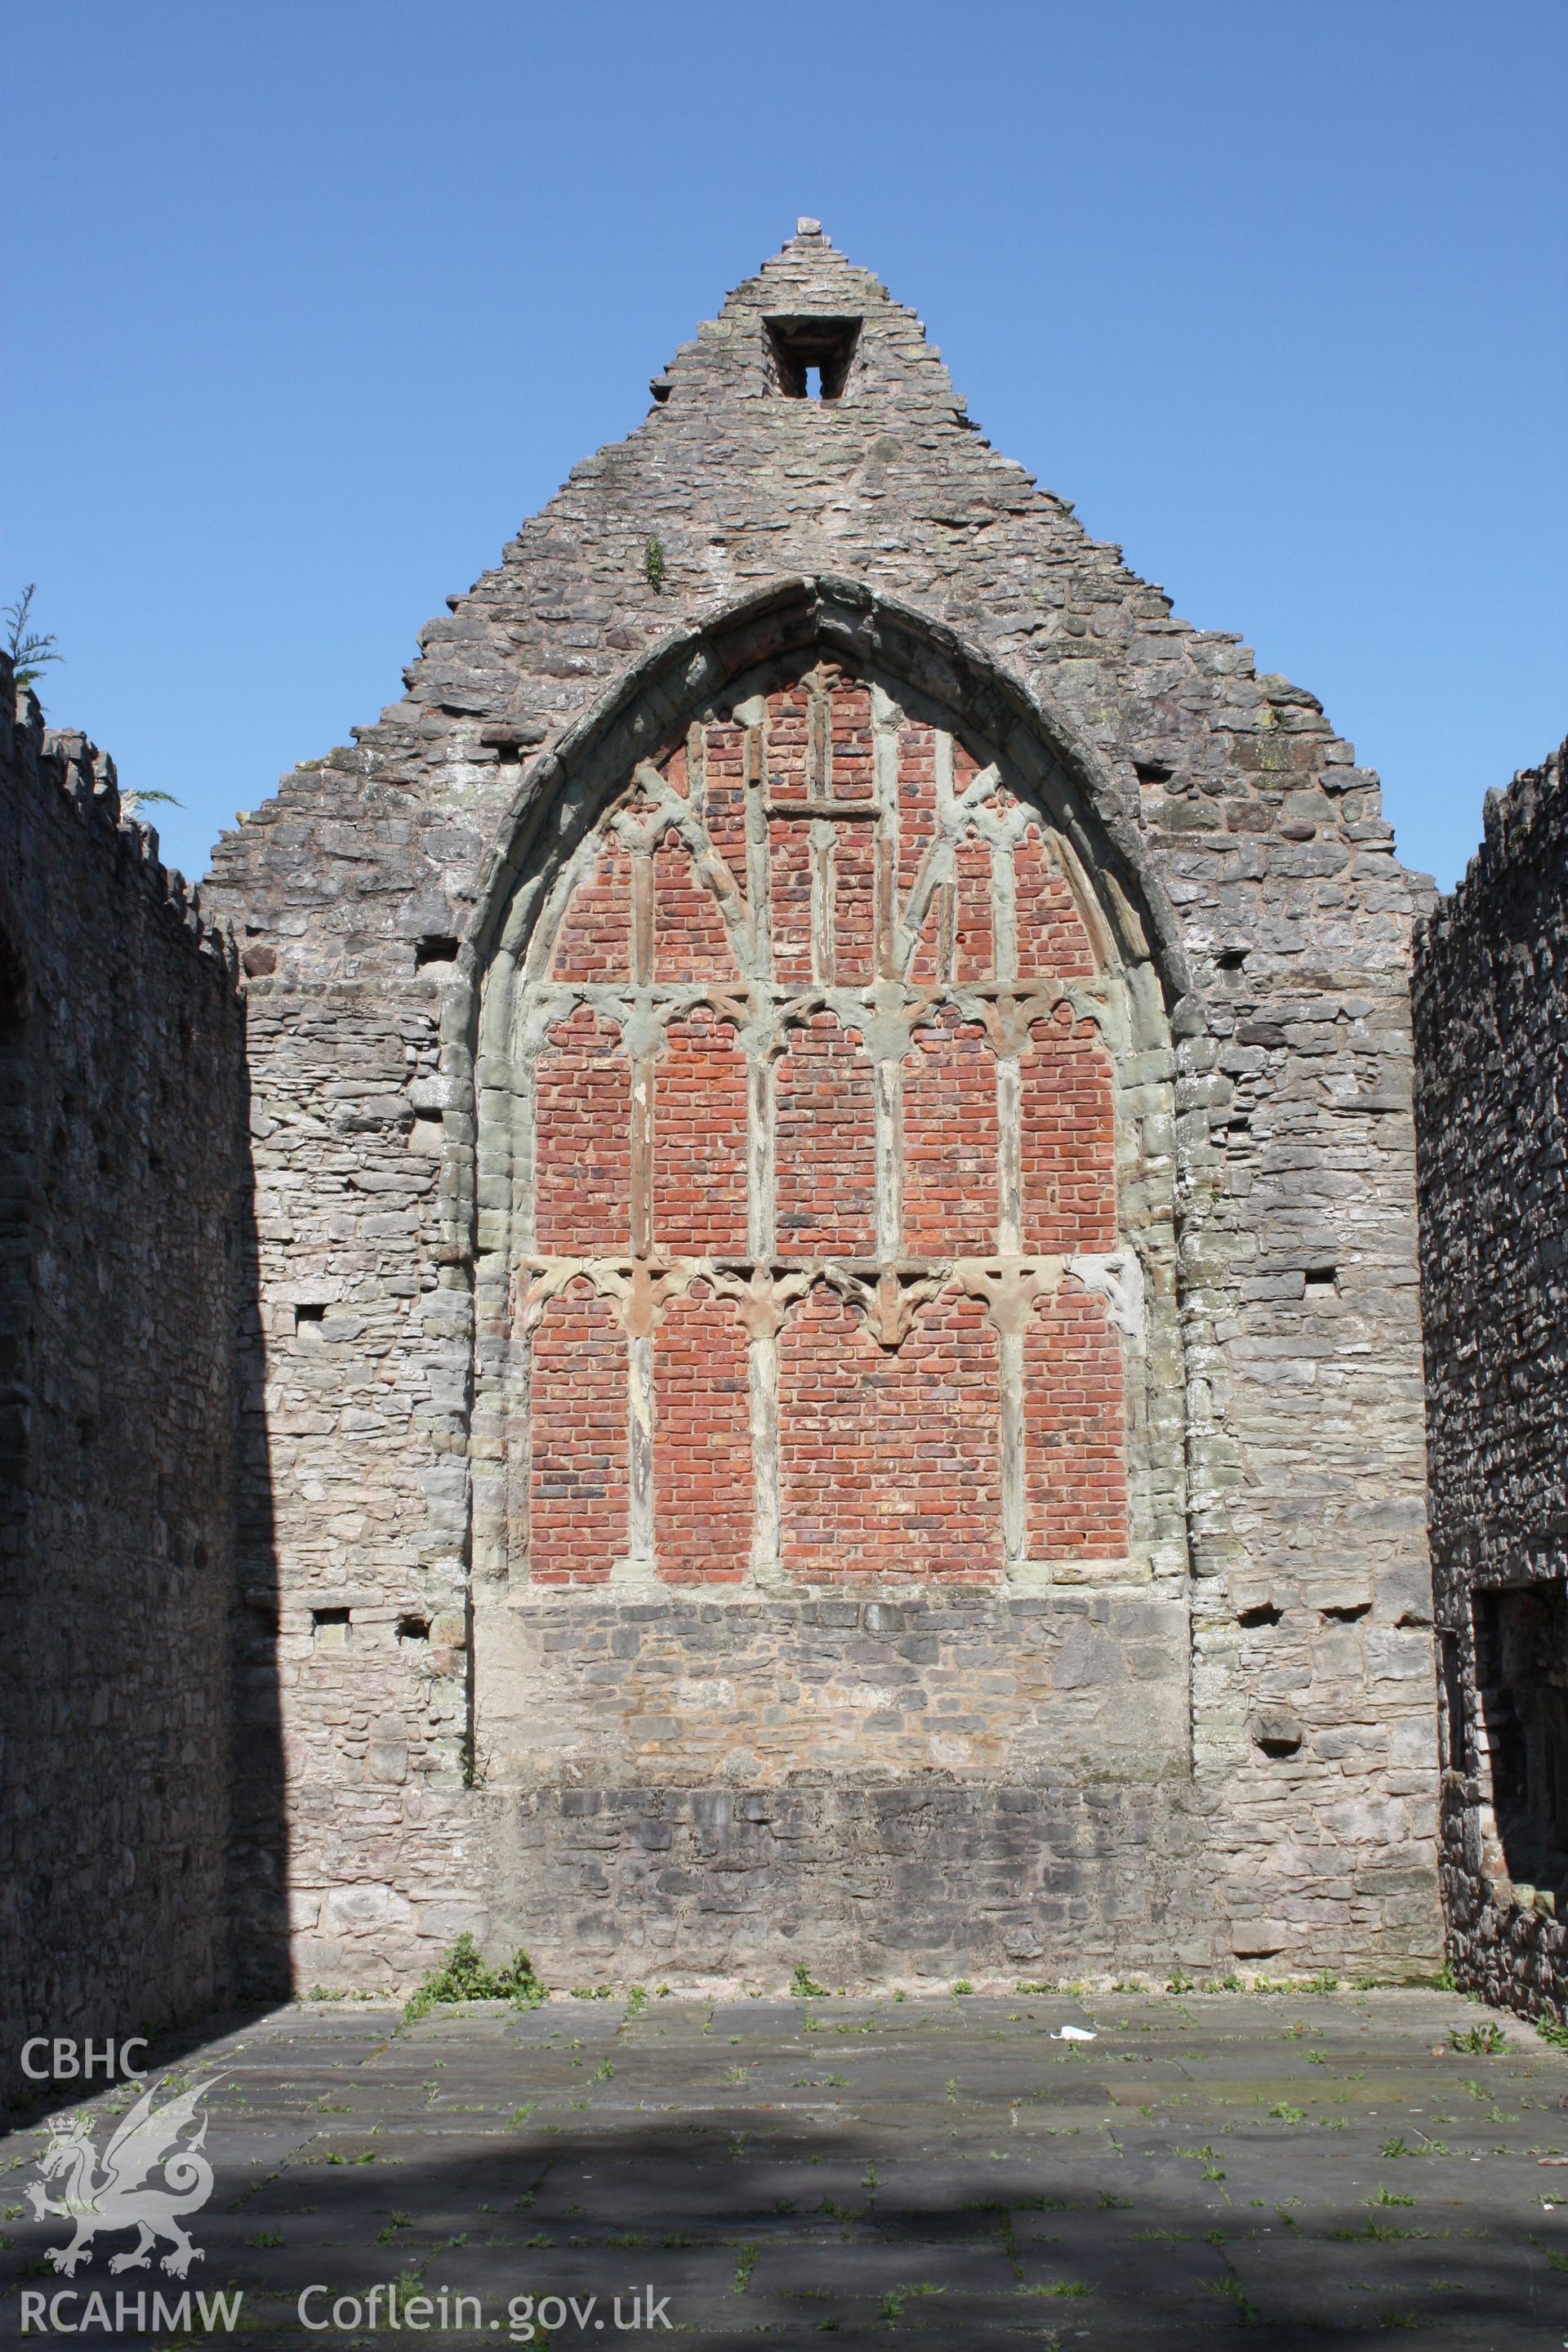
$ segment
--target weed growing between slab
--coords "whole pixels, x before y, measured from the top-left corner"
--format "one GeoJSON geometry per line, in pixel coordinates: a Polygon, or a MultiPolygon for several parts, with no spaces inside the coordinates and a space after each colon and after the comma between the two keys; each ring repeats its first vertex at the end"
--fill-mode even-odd
{"type": "Polygon", "coordinates": [[[506,2000],[520,2011],[532,2010],[547,1999],[547,1990],[536,1976],[527,1952],[521,1946],[500,1969],[493,1969],[484,1960],[469,1931],[461,1932],[444,1963],[427,1975],[404,2008],[400,2023],[405,2026],[428,2015],[437,2006],[475,2000],[506,2000]]]}
{"type": "Polygon", "coordinates": [[[1496,2054],[1506,2047],[1506,2037],[1500,2026],[1493,2024],[1470,2028],[1463,2032],[1456,2029],[1450,2030],[1448,2038],[1453,2050],[1463,2054],[1496,2054]]]}

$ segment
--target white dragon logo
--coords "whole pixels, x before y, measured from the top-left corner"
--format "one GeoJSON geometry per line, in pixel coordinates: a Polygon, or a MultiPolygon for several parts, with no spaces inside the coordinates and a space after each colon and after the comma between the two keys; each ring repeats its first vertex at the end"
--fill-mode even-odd
{"type": "Polygon", "coordinates": [[[26,2189],[37,2221],[55,2214],[74,2221],[75,2235],[68,2245],[45,2250],[53,2267],[70,2275],[90,2254],[90,2242],[98,2232],[137,2229],[138,2244],[110,2261],[111,2273],[149,2266],[151,2251],[160,2238],[171,2241],[173,2251],[160,2260],[163,2271],[184,2278],[192,2261],[205,2258],[181,2225],[180,2217],[195,2211],[208,2200],[214,2185],[213,2167],[202,2152],[207,2126],[205,2114],[195,2137],[181,2147],[174,2142],[195,2116],[198,2102],[220,2077],[214,2077],[153,2109],[153,2086],[149,2086],[121,2121],[100,2159],[86,2114],[49,2119],[49,2139],[37,2166],[45,2182],[65,2178],[65,2196],[56,2202],[37,2180],[26,2189]],[[149,2175],[161,2167],[163,2182],[148,2185],[149,2175]]]}

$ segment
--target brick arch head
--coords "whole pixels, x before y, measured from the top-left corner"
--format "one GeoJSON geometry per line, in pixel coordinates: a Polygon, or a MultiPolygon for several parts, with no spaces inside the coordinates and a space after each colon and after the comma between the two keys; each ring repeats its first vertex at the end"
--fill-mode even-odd
{"type": "Polygon", "coordinates": [[[526,782],[463,959],[478,1046],[467,1169],[454,1157],[447,1191],[476,1283],[474,1560],[489,1577],[542,1583],[753,1581],[763,1591],[864,1578],[1023,1582],[1076,1560],[1152,1562],[1180,1490],[1179,1434],[1153,1401],[1173,1361],[1170,1043],[1187,990],[1167,908],[1151,892],[1107,776],[951,635],[847,585],[793,581],[658,649],[526,782]],[[928,1465],[940,1507],[916,1499],[928,1465]]]}

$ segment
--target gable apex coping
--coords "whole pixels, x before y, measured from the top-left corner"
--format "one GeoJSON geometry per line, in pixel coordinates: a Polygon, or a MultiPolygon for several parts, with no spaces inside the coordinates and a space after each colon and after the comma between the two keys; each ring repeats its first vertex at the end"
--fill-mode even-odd
{"type": "MultiPolygon", "coordinates": [[[[1255,835],[1280,833],[1270,856],[1303,866],[1380,857],[1376,877],[1397,872],[1373,772],[1359,767],[1311,695],[1279,677],[1257,675],[1252,651],[1232,631],[1195,629],[1051,493],[975,432],[920,320],[819,235],[797,235],[731,295],[671,371],[668,393],[626,437],[584,458],[468,591],[421,629],[403,698],[324,759],[302,763],[214,850],[213,908],[259,931],[314,941],[305,961],[365,971],[412,935],[461,933],[513,779],[496,765],[558,746],[588,709],[659,646],[784,575],[845,578],[956,632],[1109,760],[1125,814],[1182,866],[1259,858],[1255,835]],[[763,362],[767,318],[857,316],[861,374],[840,400],[778,397],[763,362]]],[[[1425,877],[1396,885],[1430,897],[1425,877]]]]}

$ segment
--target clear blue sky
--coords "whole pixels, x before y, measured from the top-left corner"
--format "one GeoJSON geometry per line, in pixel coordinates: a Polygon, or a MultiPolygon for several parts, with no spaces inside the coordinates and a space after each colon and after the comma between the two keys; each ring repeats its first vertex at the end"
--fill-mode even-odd
{"type": "Polygon", "coordinates": [[[216,830],[396,696],[419,625],[474,578],[581,456],[641,420],[648,377],[807,212],[924,318],[982,425],[1201,625],[1240,629],[1264,667],[1308,685],[1382,776],[1405,857],[1451,882],[1478,838],[1482,792],[1544,754],[1567,729],[1563,146],[1568,15],[1561,0],[861,0],[855,7],[801,0],[8,0],[3,15],[6,275],[0,603],[28,579],[68,661],[44,682],[50,714],[112,751],[125,783],[175,792],[184,809],[158,813],[166,855],[198,875],[216,830]]]}

